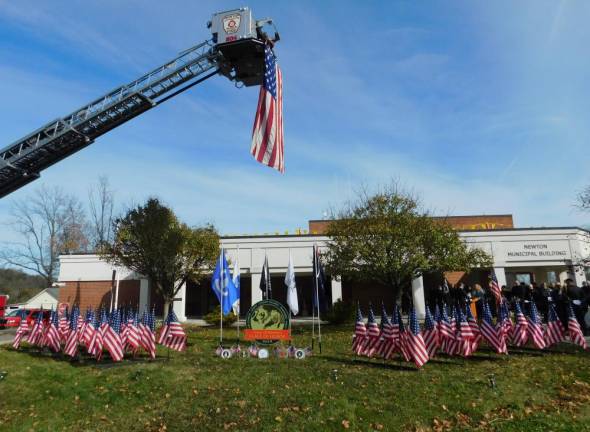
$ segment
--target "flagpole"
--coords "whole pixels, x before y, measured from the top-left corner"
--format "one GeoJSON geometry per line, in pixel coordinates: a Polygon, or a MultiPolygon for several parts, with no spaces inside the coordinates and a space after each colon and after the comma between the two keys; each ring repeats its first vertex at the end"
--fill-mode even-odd
{"type": "Polygon", "coordinates": [[[224,278],[223,257],[224,251],[222,247],[221,249],[220,260],[220,346],[222,346],[223,342],[223,289],[224,281],[223,276],[224,278]]]}
{"type": "Polygon", "coordinates": [[[317,246],[318,245],[314,244],[314,260],[315,266],[314,273],[315,279],[316,299],[317,303],[318,331],[318,339],[320,355],[322,351],[321,330],[320,306],[318,282],[319,257],[317,253],[317,246]]]}
{"type": "MultiPolygon", "coordinates": [[[[238,299],[237,318],[237,343],[239,347],[240,341],[240,322],[239,324],[240,317],[241,295],[241,283],[240,276],[239,255],[239,243],[237,246],[236,263],[237,261],[237,273],[239,284],[239,294],[240,298],[238,299]]],[[[236,275],[234,275],[235,279],[236,275]]]]}
{"type": "MultiPolygon", "coordinates": [[[[312,350],[314,349],[315,337],[315,308],[313,304],[314,302],[314,294],[312,294],[312,350]]],[[[315,246],[313,246],[312,249],[312,272],[314,280],[315,280],[315,246]]]]}
{"type": "MultiPolygon", "coordinates": [[[[287,286],[287,302],[289,309],[289,334],[290,338],[289,341],[289,345],[292,346],[292,315],[291,302],[289,301],[290,297],[290,286],[287,286]]],[[[287,269],[287,273],[289,273],[292,260],[291,253],[291,248],[289,248],[289,261],[287,269]]]]}

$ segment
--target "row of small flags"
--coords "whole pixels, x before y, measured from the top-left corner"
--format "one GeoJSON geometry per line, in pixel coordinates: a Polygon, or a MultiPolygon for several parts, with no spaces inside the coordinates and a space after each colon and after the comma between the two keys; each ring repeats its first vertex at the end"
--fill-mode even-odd
{"type": "Polygon", "coordinates": [[[531,301],[526,316],[520,303],[515,304],[513,321],[507,302],[503,299],[498,306],[498,317],[494,323],[488,303],[484,303],[481,322],[477,322],[468,306],[464,309],[458,307],[436,306],[434,316],[426,306],[424,329],[420,329],[415,309],[410,312],[406,329],[397,304],[394,308],[391,319],[382,305],[381,325],[377,324],[372,308],[369,305],[368,320],[366,324],[358,306],[352,349],[355,354],[370,357],[392,358],[398,353],[406,361],[415,363],[418,368],[439,353],[467,357],[472,355],[483,341],[499,354],[508,354],[508,344],[522,348],[530,342],[533,347],[543,349],[568,340],[584,349],[589,349],[570,303],[567,331],[558,317],[553,304],[549,304],[548,323],[544,326],[535,303],[531,301]]]}
{"type": "MultiPolygon", "coordinates": [[[[134,309],[116,310],[109,313],[104,309],[96,310],[88,308],[83,318],[78,306],[74,306],[69,314],[67,308],[61,316],[53,309],[48,320],[43,319],[43,311],[40,312],[30,328],[26,319],[22,319],[16,333],[13,343],[13,348],[18,349],[23,341],[40,348],[46,347],[56,353],[62,351],[66,356],[75,357],[84,349],[88,355],[100,361],[106,350],[114,362],[122,361],[126,353],[130,353],[134,356],[143,349],[153,360],[156,356],[155,311],[144,311],[142,319],[134,309]]],[[[178,351],[184,351],[187,337],[174,312],[171,309],[161,329],[157,343],[178,351]]]]}

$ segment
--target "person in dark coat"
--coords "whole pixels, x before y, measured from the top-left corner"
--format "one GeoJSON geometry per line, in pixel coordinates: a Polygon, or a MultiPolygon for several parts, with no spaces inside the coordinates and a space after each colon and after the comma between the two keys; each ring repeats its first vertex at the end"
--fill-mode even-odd
{"type": "Polygon", "coordinates": [[[527,290],[526,286],[527,285],[523,282],[519,283],[515,283],[515,284],[512,288],[512,295],[513,301],[521,301],[525,299],[527,290]]]}
{"type": "Polygon", "coordinates": [[[548,314],[548,303],[547,299],[550,295],[545,283],[544,282],[539,285],[535,287],[533,292],[532,297],[538,309],[544,318],[545,322],[548,314]]]}
{"type": "Polygon", "coordinates": [[[587,333],[585,319],[585,315],[588,309],[588,305],[585,298],[582,288],[578,287],[572,279],[566,279],[566,288],[567,296],[571,302],[576,318],[585,336],[587,333]]]}

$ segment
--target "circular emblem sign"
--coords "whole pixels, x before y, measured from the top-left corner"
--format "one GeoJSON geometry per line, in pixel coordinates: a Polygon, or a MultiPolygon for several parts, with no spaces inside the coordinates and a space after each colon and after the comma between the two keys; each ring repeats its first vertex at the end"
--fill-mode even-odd
{"type": "Polygon", "coordinates": [[[249,310],[246,319],[246,325],[245,336],[247,340],[255,340],[259,343],[265,345],[270,345],[275,343],[279,340],[286,340],[290,339],[289,313],[283,305],[275,300],[270,299],[263,300],[253,305],[249,310]]]}

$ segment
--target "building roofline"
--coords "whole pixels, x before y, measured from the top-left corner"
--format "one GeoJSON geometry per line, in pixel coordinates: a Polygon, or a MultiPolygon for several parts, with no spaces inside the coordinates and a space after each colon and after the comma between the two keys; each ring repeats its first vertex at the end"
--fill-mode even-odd
{"type": "MultiPolygon", "coordinates": [[[[474,214],[472,215],[456,215],[434,216],[429,217],[437,219],[448,218],[462,218],[485,217],[515,217],[511,214],[474,214]]],[[[311,219],[307,222],[328,222],[333,221],[336,219],[311,219]]]]}

